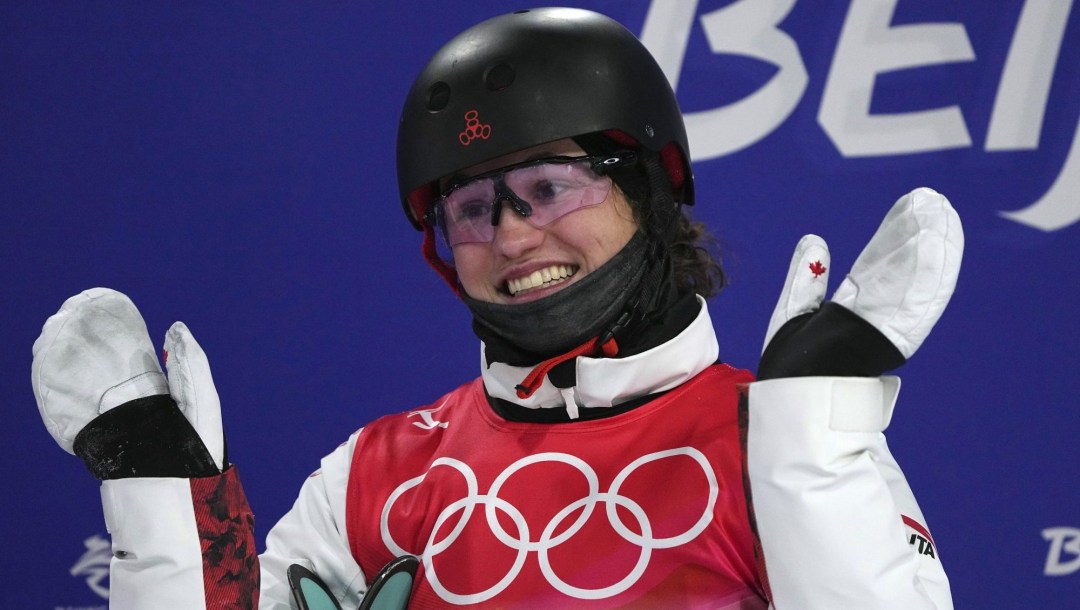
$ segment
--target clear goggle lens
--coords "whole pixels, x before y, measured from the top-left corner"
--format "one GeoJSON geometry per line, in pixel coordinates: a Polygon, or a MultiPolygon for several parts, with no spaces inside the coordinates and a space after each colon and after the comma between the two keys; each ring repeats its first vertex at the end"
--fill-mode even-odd
{"type": "Polygon", "coordinates": [[[633,154],[625,153],[619,156],[603,157],[555,157],[529,161],[475,177],[451,187],[432,206],[428,219],[440,239],[440,256],[447,261],[453,260],[448,248],[467,243],[487,243],[492,241],[501,215],[508,206],[534,227],[541,228],[574,211],[602,203],[610,192],[612,181],[605,173],[633,160],[633,154]]]}

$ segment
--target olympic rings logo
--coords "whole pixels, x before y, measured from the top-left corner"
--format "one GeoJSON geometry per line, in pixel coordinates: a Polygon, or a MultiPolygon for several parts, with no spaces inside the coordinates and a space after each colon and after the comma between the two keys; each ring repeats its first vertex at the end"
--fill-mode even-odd
{"type": "Polygon", "coordinates": [[[542,574],[553,588],[571,597],[591,600],[607,598],[623,592],[635,584],[647,568],[653,551],[682,545],[696,538],[710,523],[718,495],[718,486],[715,473],[703,454],[690,446],[646,454],[619,471],[606,492],[601,492],[597,474],[585,461],[573,455],[551,452],[527,456],[511,464],[495,479],[487,493],[481,494],[476,476],[468,465],[456,459],[444,457],[435,460],[427,472],[437,467],[448,467],[460,473],[467,485],[467,496],[449,504],[439,513],[422,554],[405,549],[396,543],[390,531],[389,518],[394,505],[402,495],[421,484],[428,473],[406,480],[391,493],[381,513],[380,526],[383,542],[397,556],[408,554],[420,556],[425,567],[425,577],[438,596],[448,603],[462,605],[485,602],[506,589],[518,576],[530,553],[536,552],[542,574]],[[708,482],[708,500],[700,518],[682,533],[668,537],[654,538],[650,518],[638,503],[619,493],[626,479],[644,464],[676,456],[688,456],[700,466],[708,482]],[[624,578],[608,586],[593,589],[576,587],[561,579],[550,563],[549,552],[578,533],[593,513],[599,503],[604,503],[607,520],[618,535],[641,550],[638,561],[624,578]],[[483,505],[487,525],[500,542],[517,552],[514,562],[505,576],[488,589],[472,593],[451,592],[440,580],[432,559],[446,550],[458,539],[478,505],[483,505]],[[557,462],[577,468],[588,484],[588,494],[562,508],[549,521],[535,540],[523,515],[514,505],[499,496],[500,491],[509,478],[526,467],[544,462],[557,462]],[[636,533],[624,524],[616,508],[621,506],[632,515],[641,534],[636,533]],[[495,511],[500,511],[513,522],[515,534],[508,533],[499,522],[495,511]],[[435,536],[455,515],[459,515],[449,532],[438,541],[435,536]],[[565,530],[556,535],[564,521],[579,510],[579,516],[565,530]]]}

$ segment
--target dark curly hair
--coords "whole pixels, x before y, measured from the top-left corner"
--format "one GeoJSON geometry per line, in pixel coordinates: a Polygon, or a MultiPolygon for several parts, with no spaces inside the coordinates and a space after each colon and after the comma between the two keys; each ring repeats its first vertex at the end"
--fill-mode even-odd
{"type": "MultiPolygon", "coordinates": [[[[717,295],[728,281],[722,267],[718,241],[703,223],[690,218],[685,207],[678,205],[673,214],[659,210],[654,201],[654,188],[663,188],[666,192],[658,198],[671,202],[675,201],[667,174],[662,171],[658,154],[640,147],[634,147],[639,162],[612,171],[608,174],[630,203],[638,226],[655,241],[668,244],[668,250],[673,266],[675,282],[679,292],[693,291],[705,298],[717,295]],[[650,184],[663,186],[652,188],[650,184]],[[654,177],[650,181],[650,170],[654,177]]],[[[609,133],[594,133],[573,137],[574,141],[589,155],[610,155],[627,150],[627,146],[611,138],[609,133]]]]}
{"type": "Polygon", "coordinates": [[[683,212],[678,215],[674,236],[670,244],[670,254],[673,264],[676,284],[680,292],[692,290],[703,297],[708,298],[718,294],[727,283],[727,278],[720,263],[719,242],[702,222],[692,220],[683,212]]]}

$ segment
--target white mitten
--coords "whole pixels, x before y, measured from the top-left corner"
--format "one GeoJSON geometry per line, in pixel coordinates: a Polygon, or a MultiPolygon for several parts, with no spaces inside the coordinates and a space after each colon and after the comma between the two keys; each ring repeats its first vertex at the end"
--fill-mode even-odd
{"type": "Polygon", "coordinates": [[[68,299],[56,314],[48,319],[33,347],[32,383],[39,410],[46,427],[64,450],[80,455],[98,478],[121,478],[129,476],[194,476],[215,469],[220,472],[225,463],[220,407],[204,353],[183,324],[174,324],[166,337],[166,351],[173,353],[169,365],[172,380],[167,380],[160,367],[143,320],[133,303],[124,294],[105,288],[93,288],[68,299]]]}
{"type": "Polygon", "coordinates": [[[169,390],[179,409],[195,430],[212,457],[219,470],[223,469],[226,461],[223,429],[219,397],[210,370],[209,362],[204,352],[184,323],[178,321],[173,324],[167,332],[165,341],[166,367],[168,371],[169,390]]]}
{"type": "Polygon", "coordinates": [[[964,240],[960,218],[945,197],[928,188],[919,188],[898,199],[828,304],[822,305],[827,288],[830,259],[827,245],[819,236],[807,235],[797,244],[780,298],[767,329],[758,378],[816,375],[879,375],[900,365],[921,346],[953,295],[961,263],[964,240]]]}
{"type": "Polygon", "coordinates": [[[797,244],[790,263],[786,279],[779,299],[769,322],[762,350],[763,353],[778,330],[791,319],[814,311],[819,308],[824,300],[827,289],[831,262],[830,252],[825,241],[817,235],[809,234],[803,236],[797,244]]]}
{"type": "Polygon", "coordinates": [[[168,383],[162,372],[142,318],[132,302],[124,294],[105,288],[94,288],[67,299],[58,312],[47,320],[40,335],[33,345],[32,384],[40,413],[48,430],[65,451],[72,453],[74,439],[87,423],[108,410],[135,399],[169,392],[168,383]]]}
{"type": "Polygon", "coordinates": [[[955,289],[963,255],[964,237],[960,218],[946,197],[926,187],[914,190],[897,201],[854,264],[851,271],[834,294],[832,300],[857,314],[885,334],[906,358],[910,358],[922,344],[942,314],[955,289]]]}

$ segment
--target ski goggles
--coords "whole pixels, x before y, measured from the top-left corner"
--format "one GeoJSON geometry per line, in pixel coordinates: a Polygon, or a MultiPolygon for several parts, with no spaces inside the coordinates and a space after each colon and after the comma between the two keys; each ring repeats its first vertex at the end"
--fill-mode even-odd
{"type": "MultiPolygon", "coordinates": [[[[473,177],[451,186],[434,202],[427,215],[428,222],[449,247],[467,243],[487,243],[492,241],[505,203],[535,228],[541,228],[574,211],[602,203],[610,193],[612,182],[608,172],[636,161],[631,151],[608,156],[548,157],[515,164],[473,177]]],[[[443,252],[439,253],[446,260],[452,260],[443,252]]]]}

